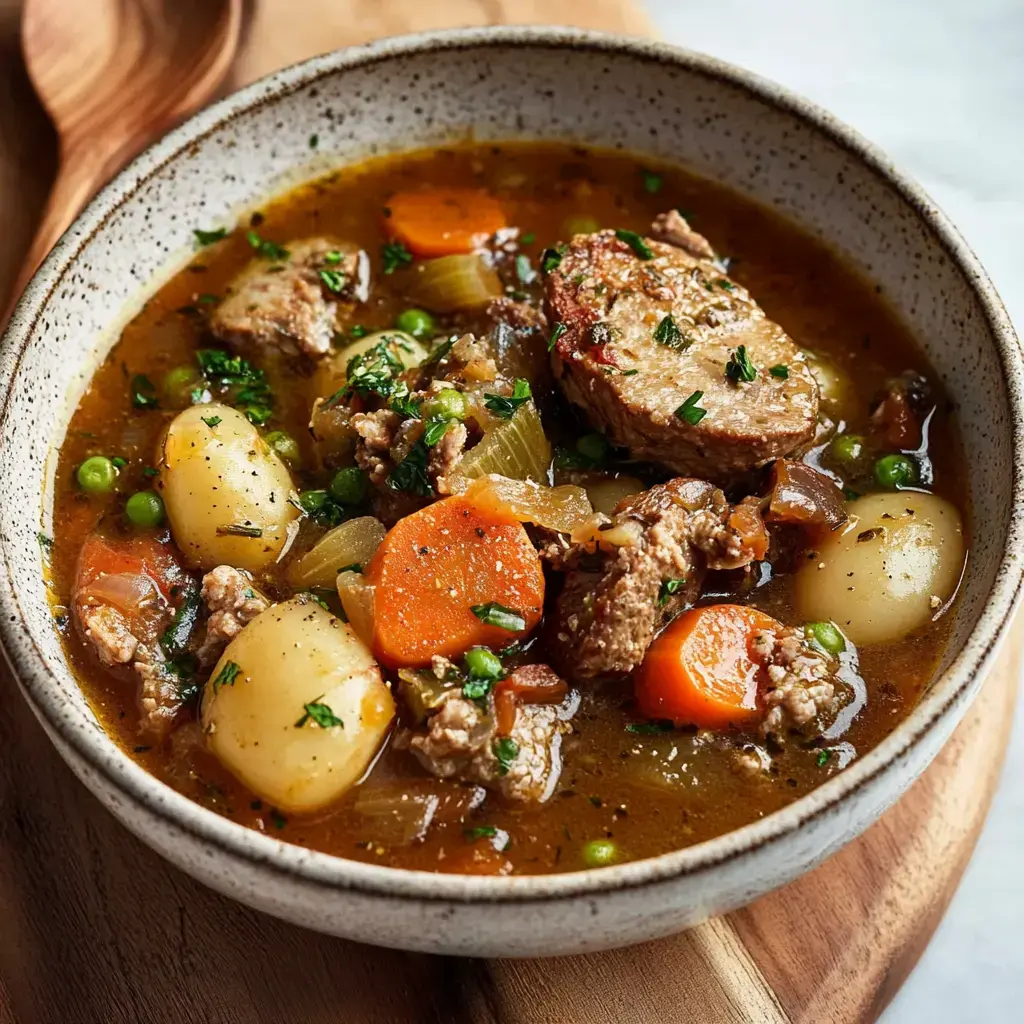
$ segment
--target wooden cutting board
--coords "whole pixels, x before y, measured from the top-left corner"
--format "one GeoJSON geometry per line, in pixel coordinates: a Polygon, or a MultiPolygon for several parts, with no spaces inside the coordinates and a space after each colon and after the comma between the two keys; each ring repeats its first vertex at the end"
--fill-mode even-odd
{"type": "MultiPolygon", "coordinates": [[[[605,1022],[846,1022],[874,1020],[916,963],[959,882],[987,812],[1006,747],[1020,666],[1021,632],[1019,624],[975,705],[928,773],[872,829],[817,870],[751,906],[672,938],[606,954],[530,961],[478,961],[400,953],[319,936],[261,915],[212,893],[165,863],[122,829],[79,784],[54,753],[5,670],[0,671],[0,1024],[265,1024],[422,1021],[601,1024],[605,1022]]],[[[265,0],[257,6],[235,72],[235,85],[314,53],[388,34],[449,25],[512,22],[567,23],[640,34],[651,29],[631,0],[305,0],[265,0]]],[[[36,220],[54,164],[53,137],[16,58],[17,0],[0,0],[0,285],[0,306],[36,220]]]]}

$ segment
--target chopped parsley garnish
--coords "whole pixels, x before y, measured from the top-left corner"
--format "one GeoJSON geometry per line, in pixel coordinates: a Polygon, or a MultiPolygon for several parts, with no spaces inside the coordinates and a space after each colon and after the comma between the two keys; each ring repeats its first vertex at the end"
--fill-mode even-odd
{"type": "Polygon", "coordinates": [[[211,429],[214,428],[222,422],[222,418],[218,416],[214,416],[210,417],[202,417],[203,422],[211,429]]]}
{"type": "Polygon", "coordinates": [[[110,461],[115,468],[120,469],[125,468],[128,464],[129,461],[120,456],[113,456],[110,461]]]}
{"type": "Polygon", "coordinates": [[[715,281],[716,284],[723,289],[731,292],[734,291],[735,287],[730,281],[724,278],[720,278],[715,281]]]}
{"type": "Polygon", "coordinates": [[[289,251],[281,245],[270,240],[264,239],[254,230],[249,230],[246,235],[247,240],[252,248],[257,251],[262,258],[274,261],[281,261],[289,258],[289,251]]]}
{"type": "Polygon", "coordinates": [[[653,332],[653,339],[659,344],[673,349],[682,351],[688,348],[692,342],[686,338],[679,328],[671,314],[667,314],[660,322],[653,332]]]}
{"type": "Polygon", "coordinates": [[[502,396],[485,393],[485,407],[501,419],[510,419],[519,407],[532,397],[532,393],[529,382],[522,378],[516,378],[511,396],[502,396]]]}
{"type": "Polygon", "coordinates": [[[143,468],[142,473],[143,477],[150,478],[159,476],[159,472],[156,468],[147,466],[143,468]]]}
{"type": "Polygon", "coordinates": [[[41,532],[37,533],[37,539],[41,549],[44,553],[48,553],[52,548],[54,543],[54,539],[41,532]]]}
{"type": "Polygon", "coordinates": [[[351,338],[356,339],[362,338],[369,333],[368,328],[360,324],[351,326],[349,333],[351,338]]]}
{"type": "Polygon", "coordinates": [[[817,755],[816,762],[819,767],[823,767],[830,759],[831,755],[831,751],[828,749],[821,749],[817,755]]]}
{"type": "Polygon", "coordinates": [[[318,134],[314,133],[309,136],[308,145],[311,150],[317,150],[319,143],[319,138],[318,134]]]}
{"type": "Polygon", "coordinates": [[[180,605],[175,611],[171,623],[160,639],[160,645],[170,659],[175,659],[185,654],[198,620],[201,603],[200,593],[194,587],[185,592],[180,605]]]}
{"type": "Polygon", "coordinates": [[[674,727],[670,721],[649,721],[651,722],[633,723],[629,723],[626,727],[626,731],[636,734],[658,734],[672,731],[674,727]]]}
{"type": "Polygon", "coordinates": [[[528,245],[532,244],[536,240],[536,236],[534,232],[527,232],[526,234],[522,235],[519,241],[521,245],[528,245]]]}
{"type": "Polygon", "coordinates": [[[464,833],[467,838],[471,840],[476,840],[482,838],[492,838],[497,836],[499,830],[494,826],[477,826],[473,827],[468,827],[464,828],[464,833]]]}
{"type": "Polygon", "coordinates": [[[390,409],[405,418],[420,419],[420,401],[411,398],[407,390],[399,394],[395,394],[390,401],[390,409]]]}
{"type": "Polygon", "coordinates": [[[297,501],[292,500],[292,504],[316,524],[325,527],[333,527],[339,525],[345,517],[344,511],[331,497],[326,490],[318,489],[305,491],[298,495],[297,501]]]}
{"type": "Polygon", "coordinates": [[[429,457],[427,447],[421,439],[414,444],[403,461],[398,464],[387,477],[386,484],[389,489],[411,493],[426,497],[433,497],[434,490],[427,473],[427,468],[429,457]]]}
{"type": "Polygon", "coordinates": [[[200,229],[194,229],[193,233],[199,246],[204,247],[214,244],[225,239],[228,235],[228,229],[224,228],[218,228],[207,231],[200,229]]]}
{"type": "Polygon", "coordinates": [[[303,705],[305,714],[295,723],[295,728],[302,728],[310,719],[321,728],[326,729],[337,727],[344,727],[344,723],[333,711],[328,705],[321,702],[321,697],[303,705]]]}
{"type": "Polygon", "coordinates": [[[548,248],[544,250],[541,256],[541,269],[544,274],[549,274],[559,266],[568,247],[564,244],[560,244],[552,248],[548,248]]]}
{"type": "Polygon", "coordinates": [[[413,261],[413,254],[400,242],[393,241],[384,243],[381,247],[381,256],[385,274],[391,274],[397,269],[409,266],[413,261]]]}
{"type": "Polygon", "coordinates": [[[662,175],[647,169],[641,169],[644,191],[651,195],[656,195],[661,192],[664,184],[664,179],[662,175]]]}
{"type": "Polygon", "coordinates": [[[549,339],[547,348],[549,352],[553,350],[558,341],[568,330],[567,325],[561,322],[556,323],[553,331],[549,339]]]}
{"type": "Polygon", "coordinates": [[[218,536],[240,536],[250,538],[261,538],[263,535],[263,528],[247,524],[228,524],[218,526],[215,531],[218,536]]]}
{"type": "MultiPolygon", "coordinates": [[[[219,349],[200,349],[195,353],[201,371],[208,384],[229,390],[232,403],[255,425],[263,425],[273,414],[274,398],[263,371],[254,367],[241,356],[232,356],[219,349]]],[[[195,389],[201,398],[202,389],[195,389]]]]}
{"type": "Polygon", "coordinates": [[[700,407],[698,404],[704,395],[704,392],[699,390],[693,392],[675,411],[675,415],[689,424],[695,426],[707,415],[707,410],[700,407]]]}
{"type": "Polygon", "coordinates": [[[506,737],[502,737],[494,742],[492,749],[498,761],[498,773],[502,776],[507,775],[510,769],[512,763],[518,755],[519,751],[518,745],[510,738],[506,737]]]}
{"type": "Polygon", "coordinates": [[[423,436],[423,441],[428,448],[432,448],[440,441],[447,431],[453,420],[442,417],[433,417],[427,421],[423,436]]]}
{"type": "Polygon", "coordinates": [[[145,374],[136,374],[131,379],[130,385],[131,393],[132,406],[139,409],[158,409],[158,401],[155,387],[150,379],[145,374]]]}
{"type": "Polygon", "coordinates": [[[232,661],[227,661],[213,682],[213,691],[215,695],[219,689],[224,686],[234,685],[235,681],[241,670],[240,666],[236,663],[232,661]]]}
{"type": "Polygon", "coordinates": [[[789,378],[789,370],[787,365],[783,364],[777,364],[769,369],[770,375],[778,379],[785,380],[789,378]]]}
{"type": "Polygon", "coordinates": [[[287,819],[281,812],[276,809],[272,809],[269,813],[269,817],[274,827],[279,830],[284,828],[287,823],[287,819]]]}
{"type": "Polygon", "coordinates": [[[494,678],[474,678],[469,680],[463,685],[462,694],[466,699],[476,701],[484,700],[490,693],[496,681],[494,678]]]}
{"type": "Polygon", "coordinates": [[[671,597],[677,593],[686,582],[686,578],[670,578],[663,581],[660,586],[657,604],[659,608],[667,604],[671,597]]]}
{"type": "Polygon", "coordinates": [[[757,370],[750,359],[745,346],[741,345],[732,352],[725,368],[725,376],[736,383],[745,382],[753,382],[757,376],[757,370]]]}
{"type": "Polygon", "coordinates": [[[346,274],[338,270],[333,270],[321,269],[318,274],[321,281],[328,290],[335,294],[340,294],[344,289],[346,281],[346,274]]]}
{"type": "Polygon", "coordinates": [[[350,360],[346,368],[347,384],[327,400],[325,407],[333,405],[341,398],[356,393],[365,398],[373,394],[386,398],[399,394],[409,395],[407,390],[400,392],[396,377],[404,370],[404,364],[393,352],[390,343],[391,339],[385,339],[366,351],[355,356],[350,360]]]}
{"type": "Polygon", "coordinates": [[[622,376],[630,376],[637,375],[640,371],[636,368],[632,368],[628,370],[622,370],[621,373],[622,376]]]}
{"type": "Polygon", "coordinates": [[[649,260],[654,258],[654,254],[645,240],[642,236],[635,232],[624,229],[616,229],[615,234],[618,239],[628,245],[641,260],[649,260]]]}
{"type": "Polygon", "coordinates": [[[496,602],[490,602],[486,604],[470,606],[472,613],[485,624],[493,626],[512,632],[519,632],[525,629],[526,623],[524,618],[518,611],[506,607],[496,602]]]}
{"type": "Polygon", "coordinates": [[[450,338],[435,347],[430,353],[425,361],[421,364],[421,368],[439,363],[445,359],[452,350],[457,339],[450,338]]]}

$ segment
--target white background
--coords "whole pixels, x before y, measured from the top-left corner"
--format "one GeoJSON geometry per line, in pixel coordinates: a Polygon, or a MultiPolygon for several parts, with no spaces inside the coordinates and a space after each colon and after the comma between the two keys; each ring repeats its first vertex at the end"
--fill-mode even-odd
{"type": "MultiPolygon", "coordinates": [[[[715,55],[769,77],[823,105],[886,150],[903,170],[916,178],[954,220],[995,280],[1020,332],[1024,335],[1024,0],[701,0],[644,0],[657,29],[667,41],[715,55]]],[[[1017,715],[1007,761],[990,816],[957,895],[918,967],[883,1017],[883,1024],[942,1024],[975,1021],[991,1024],[1024,1020],[1024,719],[1017,715]]]]}

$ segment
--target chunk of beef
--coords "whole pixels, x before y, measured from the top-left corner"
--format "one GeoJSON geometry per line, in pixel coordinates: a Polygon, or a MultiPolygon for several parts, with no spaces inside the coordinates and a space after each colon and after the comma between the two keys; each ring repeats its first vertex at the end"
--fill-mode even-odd
{"type": "Polygon", "coordinates": [[[451,423],[443,436],[430,451],[427,471],[439,495],[448,495],[452,493],[447,477],[460,462],[469,437],[468,429],[463,422],[451,423]]]}
{"type": "Polygon", "coordinates": [[[289,243],[287,258],[280,261],[255,260],[229,285],[228,294],[212,314],[210,327],[216,337],[235,348],[256,353],[278,352],[288,357],[300,356],[310,360],[319,359],[328,353],[340,318],[350,314],[356,303],[365,301],[368,295],[369,263],[366,254],[351,244],[328,238],[309,238],[289,243]]]}
{"type": "Polygon", "coordinates": [[[797,730],[807,735],[820,734],[825,724],[837,714],[840,705],[839,690],[843,685],[836,676],[838,662],[826,652],[810,644],[802,630],[791,627],[784,627],[779,631],[762,633],[755,638],[751,646],[751,655],[766,671],[766,686],[761,695],[766,712],[760,727],[761,734],[783,741],[789,732],[797,730]]]}
{"type": "Polygon", "coordinates": [[[795,449],[814,435],[818,406],[818,387],[801,353],[780,326],[769,320],[743,287],[728,278],[715,263],[684,248],[651,239],[637,245],[641,254],[610,230],[575,237],[545,283],[549,320],[565,326],[552,352],[553,370],[564,394],[618,445],[629,449],[634,457],[656,461],[676,471],[720,482],[762,465],[795,449]],[[756,370],[752,382],[732,379],[725,371],[741,345],[756,370]],[[687,418],[681,412],[686,401],[706,414],[687,418]],[[786,376],[771,374],[770,369],[784,365],[786,376]]]}
{"type": "Polygon", "coordinates": [[[245,625],[269,607],[270,602],[254,585],[251,577],[246,571],[223,565],[215,568],[204,576],[201,591],[201,598],[208,611],[205,636],[196,654],[201,664],[212,665],[217,661],[230,641],[241,632],[245,625]]]}
{"type": "Polygon", "coordinates": [[[577,544],[561,556],[561,564],[570,569],[555,607],[554,644],[560,666],[570,678],[585,679],[603,675],[627,673],[639,664],[658,630],[697,598],[707,568],[737,568],[765,555],[768,539],[752,505],[745,508],[748,520],[736,525],[737,511],[711,483],[679,477],[626,500],[619,505],[610,528],[599,532],[592,542],[577,544]]]}
{"type": "Polygon", "coordinates": [[[437,711],[428,718],[425,730],[406,738],[409,749],[428,772],[440,778],[455,778],[480,784],[496,791],[509,801],[518,803],[541,802],[551,796],[561,771],[560,747],[562,734],[568,729],[565,707],[524,704],[518,708],[514,726],[508,738],[514,746],[514,754],[504,767],[496,749],[498,739],[494,717],[473,701],[461,696],[457,689],[444,696],[437,711]]]}
{"type": "Polygon", "coordinates": [[[773,464],[771,471],[768,509],[765,517],[769,522],[794,524],[802,526],[823,526],[833,531],[847,521],[843,494],[831,479],[803,462],[780,458],[773,464]]]}
{"type": "Polygon", "coordinates": [[[709,242],[691,227],[678,210],[671,210],[657,216],[651,226],[651,233],[654,238],[681,249],[698,259],[716,261],[717,255],[709,242]]]}

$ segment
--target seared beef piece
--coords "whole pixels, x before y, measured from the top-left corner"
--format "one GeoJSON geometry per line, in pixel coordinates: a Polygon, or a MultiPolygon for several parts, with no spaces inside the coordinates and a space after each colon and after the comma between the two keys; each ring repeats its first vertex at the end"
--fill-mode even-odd
{"type": "Polygon", "coordinates": [[[898,377],[888,381],[882,393],[876,397],[871,418],[873,428],[883,435],[885,443],[891,447],[906,450],[916,450],[922,443],[922,424],[935,404],[931,386],[924,376],[914,371],[906,371],[898,377]]]}
{"type": "Polygon", "coordinates": [[[651,226],[651,233],[654,238],[681,249],[699,259],[714,261],[718,259],[709,241],[694,230],[677,210],[671,210],[657,216],[651,226]]]}
{"type": "Polygon", "coordinates": [[[570,569],[556,604],[552,648],[558,652],[559,665],[569,678],[585,679],[603,675],[628,673],[640,663],[657,631],[697,598],[707,568],[735,569],[764,556],[768,540],[754,505],[730,506],[721,491],[708,482],[680,477],[621,502],[610,529],[598,534],[597,551],[593,543],[577,544],[561,556],[561,564],[570,569]]]}
{"type": "Polygon", "coordinates": [[[805,463],[781,458],[774,463],[771,470],[769,502],[765,518],[767,522],[796,524],[803,526],[824,526],[833,531],[847,521],[843,495],[831,479],[805,463]]]}
{"type": "Polygon", "coordinates": [[[357,303],[368,297],[369,263],[366,254],[351,244],[324,238],[310,238],[288,244],[288,257],[280,261],[254,260],[230,285],[227,296],[214,311],[210,325],[215,336],[231,346],[248,353],[263,354],[278,352],[286,356],[316,360],[328,354],[339,319],[348,315],[357,303]],[[341,283],[341,292],[334,291],[324,278],[341,283]]]}
{"type": "Polygon", "coordinates": [[[617,445],[628,448],[634,457],[659,462],[678,472],[722,482],[789,452],[813,437],[818,409],[818,388],[802,355],[781,327],[769,320],[743,287],[728,279],[710,258],[692,255],[698,245],[692,238],[686,249],[650,239],[636,243],[646,260],[612,230],[576,236],[545,281],[549,320],[564,327],[552,353],[554,372],[563,391],[617,445]],[[741,344],[757,372],[753,382],[730,379],[725,370],[741,344]],[[694,424],[678,413],[688,400],[707,413],[694,424]]]}
{"type": "Polygon", "coordinates": [[[820,735],[824,727],[834,718],[840,707],[840,693],[845,685],[837,677],[838,662],[833,656],[809,642],[803,630],[786,626],[775,632],[766,632],[756,636],[751,646],[751,657],[765,668],[766,684],[762,691],[762,703],[767,712],[759,728],[763,736],[771,736],[778,742],[782,742],[790,731],[800,731],[805,737],[820,735]]]}
{"type": "Polygon", "coordinates": [[[230,641],[253,619],[269,607],[270,601],[254,586],[252,578],[247,572],[223,564],[210,571],[203,578],[201,593],[202,600],[209,614],[206,623],[205,638],[195,653],[201,665],[212,666],[219,658],[230,641]]]}
{"type": "Polygon", "coordinates": [[[430,716],[423,730],[401,737],[399,743],[407,746],[426,770],[439,778],[455,778],[484,785],[513,803],[542,802],[553,792],[561,770],[560,747],[562,733],[568,729],[566,707],[549,705],[523,705],[518,708],[506,753],[511,754],[504,772],[497,747],[498,739],[495,718],[476,702],[463,697],[458,689],[454,689],[443,698],[437,711],[430,716]]]}

